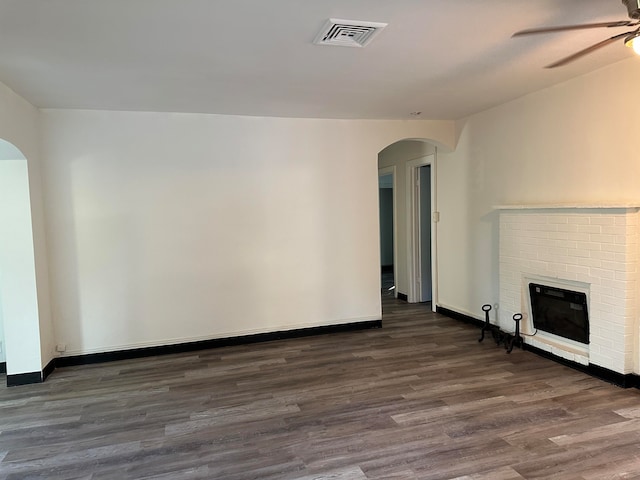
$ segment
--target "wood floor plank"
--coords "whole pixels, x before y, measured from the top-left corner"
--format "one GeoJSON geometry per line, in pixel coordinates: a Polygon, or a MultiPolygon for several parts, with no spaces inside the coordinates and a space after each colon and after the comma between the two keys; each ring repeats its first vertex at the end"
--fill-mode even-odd
{"type": "Polygon", "coordinates": [[[410,479],[435,480],[571,480],[640,479],[640,391],[622,389],[517,348],[510,355],[490,341],[478,343],[479,329],[431,312],[428,305],[404,303],[387,296],[383,298],[383,328],[235,346],[189,353],[57,369],[44,384],[0,389],[0,480],[32,479],[99,480],[117,479],[332,480],[379,480],[410,479]]]}

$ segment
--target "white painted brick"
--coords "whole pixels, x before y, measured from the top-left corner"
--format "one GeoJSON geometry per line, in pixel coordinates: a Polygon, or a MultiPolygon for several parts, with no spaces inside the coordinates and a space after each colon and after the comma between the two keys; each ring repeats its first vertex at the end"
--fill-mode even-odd
{"type": "Polygon", "coordinates": [[[592,315],[594,322],[597,318],[599,325],[603,328],[603,332],[611,332],[614,325],[617,319],[613,312],[611,307],[606,306],[600,301],[599,305],[593,305],[592,308],[594,315],[592,315]]]}
{"type": "Polygon", "coordinates": [[[625,262],[615,261],[603,261],[602,264],[603,268],[613,271],[627,271],[627,265],[625,262]]]}
{"type": "Polygon", "coordinates": [[[596,343],[604,348],[611,349],[615,347],[614,341],[610,339],[604,337],[600,337],[595,335],[590,335],[590,341],[596,343]]]}
{"type": "Polygon", "coordinates": [[[568,271],[567,270],[568,266],[567,264],[558,262],[559,263],[553,262],[549,267],[550,272],[553,272],[557,274],[568,271]]]}
{"type": "MultiPolygon", "coordinates": [[[[577,280],[590,285],[589,303],[591,330],[591,342],[588,356],[576,355],[560,348],[558,355],[583,364],[593,363],[619,372],[633,363],[633,351],[636,332],[634,319],[640,315],[638,292],[640,245],[639,212],[635,211],[629,214],[611,214],[607,209],[586,214],[565,214],[549,210],[544,214],[532,214],[528,212],[500,213],[500,249],[499,260],[501,317],[509,329],[513,330],[510,316],[504,317],[501,313],[518,311],[526,303],[527,293],[522,291],[522,275],[540,275],[565,280],[577,280]]],[[[528,338],[526,342],[550,352],[550,347],[544,342],[528,338]]]]}
{"type": "Polygon", "coordinates": [[[615,243],[620,245],[635,246],[636,244],[635,238],[625,235],[615,235],[615,243]]]}
{"type": "Polygon", "coordinates": [[[561,247],[571,249],[577,249],[577,241],[565,240],[556,240],[554,246],[557,247],[561,247]]]}
{"type": "Polygon", "coordinates": [[[552,247],[548,249],[548,253],[554,255],[560,255],[565,256],[569,254],[569,248],[565,247],[559,247],[555,246],[557,247],[552,247]]]}
{"type": "Polygon", "coordinates": [[[591,285],[591,287],[600,285],[601,281],[601,278],[599,277],[588,276],[585,280],[585,283],[587,283],[591,285]]]}
{"type": "Polygon", "coordinates": [[[594,364],[606,368],[612,369],[613,366],[611,358],[600,352],[590,351],[590,361],[594,364]]]}
{"type": "MultiPolygon", "coordinates": [[[[603,234],[598,234],[592,233],[590,236],[590,240],[592,243],[603,244],[612,244],[616,243],[616,237],[615,235],[603,234]]],[[[600,248],[597,249],[600,250],[600,248]]]]}
{"type": "Polygon", "coordinates": [[[590,218],[590,223],[593,225],[613,225],[615,224],[615,220],[613,216],[611,215],[595,215],[591,217],[590,218]]]}
{"type": "Polygon", "coordinates": [[[611,280],[615,279],[615,271],[600,268],[592,267],[590,270],[590,275],[596,277],[598,277],[602,279],[606,279],[611,280]]]}
{"type": "Polygon", "coordinates": [[[568,239],[571,240],[584,242],[588,242],[590,239],[590,235],[589,233],[581,232],[569,232],[568,235],[568,239]]]}
{"type": "Polygon", "coordinates": [[[578,232],[581,233],[597,234],[601,234],[602,229],[600,225],[590,225],[586,224],[588,225],[579,225],[578,228],[578,232]]]}
{"type": "MultiPolygon", "coordinates": [[[[606,339],[606,343],[610,345],[609,349],[613,349],[613,346],[620,343],[623,337],[622,332],[617,332],[612,329],[610,330],[606,330],[601,333],[598,338],[606,339]]],[[[599,347],[604,347],[604,344],[602,342],[598,342],[599,347]]]]}
{"type": "Polygon", "coordinates": [[[580,257],[582,258],[578,258],[578,265],[585,266],[600,268],[602,267],[602,261],[596,258],[588,257],[580,257]]]}
{"type": "Polygon", "coordinates": [[[625,354],[615,351],[607,350],[603,349],[601,353],[602,356],[608,359],[608,364],[603,366],[612,370],[616,372],[623,373],[625,368],[625,354]]]}
{"type": "Polygon", "coordinates": [[[626,309],[625,305],[615,305],[611,308],[615,319],[610,323],[615,326],[615,328],[622,332],[624,331],[626,319],[625,317],[626,309]]]}
{"type": "Polygon", "coordinates": [[[617,254],[613,252],[608,251],[604,251],[600,250],[602,251],[595,251],[590,253],[592,257],[597,259],[613,261],[613,260],[618,261],[624,261],[624,259],[622,260],[618,260],[618,255],[620,255],[624,257],[624,254],[617,254]]]}
{"type": "Polygon", "coordinates": [[[546,230],[538,228],[531,228],[533,229],[529,230],[527,234],[529,239],[544,239],[549,238],[549,232],[546,230]]]}
{"type": "Polygon", "coordinates": [[[576,265],[568,265],[567,268],[567,272],[570,273],[588,275],[590,274],[592,269],[588,267],[576,265]]]}
{"type": "Polygon", "coordinates": [[[542,247],[551,247],[555,246],[555,241],[546,237],[542,238],[533,239],[535,240],[534,245],[539,248],[542,247]]]}
{"type": "Polygon", "coordinates": [[[568,240],[569,236],[569,232],[551,231],[553,232],[549,232],[548,237],[549,239],[558,240],[568,240]]]}
{"type": "Polygon", "coordinates": [[[548,219],[547,215],[541,214],[531,214],[533,215],[529,215],[527,219],[527,223],[532,224],[546,224],[548,220],[548,219]]]}
{"type": "Polygon", "coordinates": [[[613,297],[606,295],[602,295],[601,300],[601,302],[605,305],[609,305],[613,307],[617,305],[618,305],[619,299],[614,296],[613,297]]]}
{"type": "Polygon", "coordinates": [[[548,351],[547,352],[551,351],[551,349],[552,347],[548,344],[544,342],[539,341],[534,339],[532,343],[534,346],[544,351],[548,351]]]}
{"type": "Polygon", "coordinates": [[[624,271],[615,271],[615,279],[621,281],[625,282],[628,280],[629,274],[628,272],[624,271]]]}
{"type": "Polygon", "coordinates": [[[558,231],[565,231],[571,233],[577,233],[578,231],[578,226],[573,224],[560,224],[556,227],[558,231]]]}
{"type": "Polygon", "coordinates": [[[538,253],[534,251],[521,251],[519,255],[520,259],[531,260],[537,260],[538,258],[538,253]]]}
{"type": "Polygon", "coordinates": [[[589,365],[590,361],[589,357],[584,356],[576,354],[575,357],[575,362],[582,365],[587,366],[589,365]]]}
{"type": "Polygon", "coordinates": [[[530,261],[529,264],[529,268],[537,269],[541,269],[542,270],[547,271],[549,266],[548,262],[538,261],[530,261]]]}
{"type": "Polygon", "coordinates": [[[623,226],[616,226],[612,225],[614,226],[602,226],[602,231],[601,233],[605,234],[622,235],[626,235],[627,233],[627,228],[623,226]]]}
{"type": "Polygon", "coordinates": [[[605,251],[617,253],[625,253],[627,248],[623,245],[609,244],[602,244],[601,247],[602,247],[602,251],[605,251]]]}
{"type": "Polygon", "coordinates": [[[576,249],[568,249],[568,254],[569,256],[578,257],[590,257],[590,251],[578,248],[576,249]]]}
{"type": "Polygon", "coordinates": [[[568,219],[569,224],[585,225],[589,225],[590,223],[590,217],[582,215],[572,215],[574,216],[569,216],[568,219]]]}
{"type": "Polygon", "coordinates": [[[628,284],[628,282],[624,282],[616,280],[609,280],[607,279],[606,281],[608,285],[609,286],[615,290],[624,292],[628,284]]]}
{"type": "Polygon", "coordinates": [[[590,242],[582,242],[578,241],[577,243],[576,241],[576,248],[579,250],[588,251],[590,252],[601,251],[601,244],[596,242],[588,241],[590,242]]]}
{"type": "Polygon", "coordinates": [[[626,285],[626,288],[616,289],[615,296],[619,298],[630,299],[635,299],[637,296],[637,292],[634,285],[637,285],[637,281],[633,280],[629,280],[622,282],[619,282],[626,285]]]}

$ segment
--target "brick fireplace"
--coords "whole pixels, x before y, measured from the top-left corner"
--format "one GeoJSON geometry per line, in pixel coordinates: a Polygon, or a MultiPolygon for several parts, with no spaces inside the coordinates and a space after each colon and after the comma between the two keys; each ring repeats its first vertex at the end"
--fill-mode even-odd
{"type": "Polygon", "coordinates": [[[529,335],[534,333],[531,317],[528,284],[533,283],[585,293],[587,297],[590,331],[588,344],[580,344],[540,332],[533,336],[524,336],[525,343],[566,360],[580,364],[601,367],[620,374],[638,373],[638,299],[638,281],[640,208],[636,206],[510,206],[498,207],[500,228],[498,325],[505,331],[514,331],[513,313],[523,313],[522,331],[529,335]]]}

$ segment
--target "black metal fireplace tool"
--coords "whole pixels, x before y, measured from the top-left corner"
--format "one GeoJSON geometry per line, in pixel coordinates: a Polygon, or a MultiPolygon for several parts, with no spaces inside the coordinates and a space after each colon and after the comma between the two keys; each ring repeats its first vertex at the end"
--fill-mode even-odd
{"type": "Polygon", "coordinates": [[[485,321],[482,327],[481,335],[477,342],[482,342],[485,337],[485,332],[490,332],[498,347],[503,342],[507,353],[511,353],[515,345],[522,349],[524,343],[523,339],[520,334],[520,322],[523,317],[520,313],[513,314],[513,320],[516,322],[515,333],[511,334],[501,331],[499,327],[490,323],[489,313],[492,309],[491,304],[484,304],[481,309],[485,312],[485,321]]]}
{"type": "Polygon", "coordinates": [[[489,313],[492,309],[492,307],[489,303],[482,306],[482,309],[485,313],[485,322],[483,325],[481,332],[481,336],[478,340],[478,342],[482,342],[485,337],[485,332],[490,332],[497,345],[499,345],[501,338],[501,333],[499,327],[490,323],[489,313]]]}
{"type": "Polygon", "coordinates": [[[517,313],[513,315],[513,319],[516,323],[515,332],[513,335],[509,334],[506,334],[505,345],[506,350],[507,348],[507,353],[511,353],[513,347],[517,345],[519,348],[523,348],[524,343],[522,338],[520,334],[520,322],[523,317],[521,313],[517,313]]]}

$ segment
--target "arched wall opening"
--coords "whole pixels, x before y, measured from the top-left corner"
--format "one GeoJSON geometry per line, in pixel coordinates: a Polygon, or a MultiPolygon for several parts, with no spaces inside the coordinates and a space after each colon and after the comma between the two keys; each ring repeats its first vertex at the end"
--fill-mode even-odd
{"type": "MultiPolygon", "coordinates": [[[[380,176],[385,176],[385,182],[380,184],[379,197],[381,202],[386,198],[392,197],[393,235],[393,265],[394,293],[396,297],[412,302],[430,301],[434,310],[436,306],[437,297],[436,227],[437,216],[436,191],[436,162],[437,150],[436,143],[428,139],[404,139],[391,144],[378,153],[378,170],[380,176]],[[384,188],[391,188],[393,193],[383,192],[384,188]]],[[[381,265],[384,251],[389,249],[381,230],[381,265]]],[[[381,217],[380,221],[381,227],[390,220],[381,217]]],[[[381,215],[385,214],[381,205],[381,215]]]]}
{"type": "Polygon", "coordinates": [[[7,374],[7,385],[33,383],[31,377],[41,372],[38,300],[37,296],[34,241],[33,237],[28,167],[27,160],[20,150],[10,142],[0,139],[0,348],[0,359],[7,374]]]}

